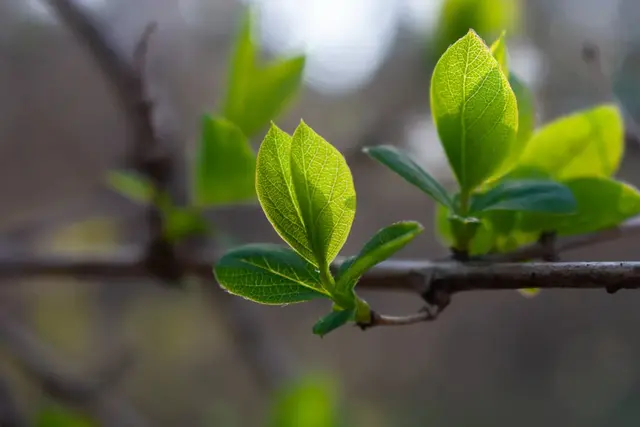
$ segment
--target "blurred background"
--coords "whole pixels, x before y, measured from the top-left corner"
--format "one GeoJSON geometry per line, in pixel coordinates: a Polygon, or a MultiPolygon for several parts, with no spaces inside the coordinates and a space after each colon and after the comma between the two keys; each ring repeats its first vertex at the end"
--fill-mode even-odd
{"type": "MultiPolygon", "coordinates": [[[[212,300],[196,283],[181,290],[139,280],[84,281],[72,278],[0,277],[0,413],[9,400],[31,415],[53,402],[67,408],[69,401],[47,397],[40,381],[24,369],[24,340],[41,345],[40,358],[56,357],[56,368],[88,380],[122,348],[127,348],[132,362],[108,392],[156,426],[278,426],[268,415],[281,390],[291,378],[308,378],[311,397],[297,426],[397,426],[637,426],[640,416],[640,340],[635,325],[640,323],[640,294],[628,291],[606,296],[604,291],[549,291],[529,300],[514,292],[460,294],[438,322],[391,329],[343,328],[322,339],[311,334],[311,326],[328,308],[316,302],[285,307],[264,307],[223,295],[212,300]],[[250,320],[248,336],[229,325],[250,320]],[[334,409],[340,424],[327,419],[334,409]],[[270,347],[251,347],[260,339],[270,347]]],[[[148,76],[158,108],[158,128],[175,136],[176,148],[187,160],[198,137],[200,114],[215,109],[223,96],[229,56],[243,9],[250,3],[258,10],[258,35],[266,56],[308,54],[303,90],[277,125],[291,132],[301,118],[342,151],[353,171],[359,208],[344,254],[355,253],[372,233],[394,221],[414,218],[427,226],[425,233],[401,253],[401,257],[430,258],[447,254],[433,233],[433,202],[360,152],[363,145],[394,144],[410,150],[436,177],[453,184],[429,111],[429,82],[436,58],[471,26],[490,43],[506,28],[512,69],[535,93],[537,125],[573,111],[617,99],[632,118],[640,119],[640,2],[632,0],[266,0],[76,0],[91,11],[120,51],[130,55],[149,21],[159,22],[148,50],[148,76]],[[599,48],[600,67],[583,60],[583,49],[586,43],[599,48]]],[[[125,165],[131,144],[122,110],[93,57],[44,0],[1,0],[0,9],[0,253],[5,254],[106,254],[122,245],[143,242],[143,209],[109,190],[103,183],[106,172],[125,165]]],[[[212,223],[240,242],[280,242],[257,204],[222,209],[210,213],[212,223]]],[[[567,254],[566,260],[638,260],[640,241],[629,239],[567,254]]],[[[372,306],[393,315],[419,309],[420,301],[409,295],[365,294],[372,306]]],[[[628,146],[620,178],[640,186],[638,147],[628,146]]]]}

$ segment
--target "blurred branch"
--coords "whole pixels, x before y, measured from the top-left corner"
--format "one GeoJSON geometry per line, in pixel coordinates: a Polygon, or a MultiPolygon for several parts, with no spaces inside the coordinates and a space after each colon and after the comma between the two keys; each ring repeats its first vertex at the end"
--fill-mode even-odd
{"type": "MultiPolygon", "coordinates": [[[[73,30],[80,41],[85,43],[102,69],[105,76],[113,85],[130,122],[134,140],[132,159],[136,168],[152,180],[159,194],[170,194],[174,201],[182,199],[183,194],[177,194],[180,190],[171,191],[177,180],[175,174],[178,169],[175,154],[168,151],[167,144],[163,144],[153,122],[153,105],[146,86],[145,70],[150,38],[156,27],[155,23],[148,25],[134,51],[132,65],[118,54],[97,24],[85,10],[71,0],[49,0],[63,21],[73,30]]],[[[89,273],[107,273],[95,275],[103,278],[111,277],[116,270],[122,274],[131,273],[135,276],[151,276],[169,283],[176,282],[190,271],[191,266],[180,261],[178,247],[166,239],[164,233],[164,216],[152,203],[147,216],[149,239],[144,252],[133,258],[120,257],[110,260],[89,260],[85,263],[72,260],[72,270],[89,273]]],[[[266,387],[272,389],[278,387],[289,375],[283,356],[282,348],[274,349],[273,340],[267,337],[261,323],[246,306],[241,306],[232,300],[224,300],[222,306],[233,321],[227,321],[228,328],[242,357],[258,372],[258,376],[266,387]]],[[[41,263],[42,271],[54,272],[65,263],[60,260],[50,259],[41,263]]],[[[190,253],[200,245],[193,240],[186,245],[190,253]]],[[[200,275],[208,282],[212,282],[211,270],[209,265],[207,275],[200,275]]],[[[25,262],[15,261],[14,266],[27,267],[25,262]]],[[[184,144],[171,144],[170,146],[178,147],[184,144]]],[[[215,294],[214,299],[221,295],[215,294]]]]}

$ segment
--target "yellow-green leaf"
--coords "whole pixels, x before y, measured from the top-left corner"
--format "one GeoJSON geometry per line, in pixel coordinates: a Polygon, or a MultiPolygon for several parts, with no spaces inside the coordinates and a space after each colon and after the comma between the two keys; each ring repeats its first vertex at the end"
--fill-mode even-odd
{"type": "Polygon", "coordinates": [[[624,151],[624,142],[623,119],[617,107],[613,105],[604,105],[560,118],[548,124],[533,135],[520,158],[519,165],[526,167],[536,168],[547,172],[553,178],[559,180],[581,177],[610,177],[617,171],[624,151]]]}
{"type": "Polygon", "coordinates": [[[466,35],[451,46],[438,61],[433,74],[431,84],[431,105],[435,123],[443,146],[450,164],[461,187],[461,192],[470,192],[495,174],[515,148],[518,123],[516,98],[498,63],[482,39],[474,31],[469,31],[466,35]]]}
{"type": "Polygon", "coordinates": [[[260,147],[257,158],[256,173],[256,190],[259,201],[266,216],[280,237],[292,247],[295,251],[312,264],[317,265],[311,243],[298,204],[292,180],[291,165],[291,149],[292,137],[280,129],[276,125],[272,124],[260,147]]]}
{"type": "Polygon", "coordinates": [[[506,77],[509,78],[510,74],[509,72],[508,53],[505,37],[506,37],[506,31],[503,31],[500,36],[491,46],[491,51],[494,57],[500,65],[501,68],[506,77]]]}
{"type": "Polygon", "coordinates": [[[356,202],[356,194],[350,170],[343,156],[330,144],[303,122],[301,121],[293,136],[291,146],[291,169],[293,185],[301,215],[317,266],[324,271],[328,271],[328,266],[338,254],[348,237],[355,214],[356,202]]]}

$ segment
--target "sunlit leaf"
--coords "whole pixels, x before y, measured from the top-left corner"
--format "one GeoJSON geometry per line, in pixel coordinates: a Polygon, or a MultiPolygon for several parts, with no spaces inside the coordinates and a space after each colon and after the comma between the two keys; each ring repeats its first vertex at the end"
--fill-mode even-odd
{"type": "Polygon", "coordinates": [[[518,122],[516,98],[497,62],[484,42],[472,30],[450,47],[438,61],[433,74],[431,84],[431,105],[436,127],[448,159],[463,192],[472,191],[499,170],[515,148],[518,122]]]}
{"type": "Polygon", "coordinates": [[[595,108],[570,115],[553,121],[535,133],[528,143],[520,159],[519,166],[537,168],[550,174],[552,178],[559,180],[581,177],[610,177],[617,171],[623,154],[624,144],[623,119],[619,111],[614,105],[604,105],[595,108]]]}
{"type": "Polygon", "coordinates": [[[506,77],[509,78],[510,74],[509,69],[508,55],[508,51],[506,41],[506,31],[503,31],[500,36],[491,46],[491,51],[494,57],[500,65],[501,68],[506,77]]]}
{"type": "Polygon", "coordinates": [[[356,203],[356,195],[350,170],[343,156],[330,144],[302,121],[294,133],[291,144],[291,169],[293,186],[303,222],[317,266],[322,270],[327,269],[346,241],[355,215],[356,203]]]}
{"type": "MultiPolygon", "coordinates": [[[[456,241],[450,220],[451,216],[451,212],[445,207],[438,204],[436,208],[435,222],[436,236],[443,245],[450,248],[456,246],[456,241]]],[[[495,236],[488,223],[483,220],[477,230],[469,248],[469,255],[478,255],[485,254],[493,249],[495,236]]]]}
{"type": "Polygon", "coordinates": [[[276,399],[271,408],[269,418],[268,427],[339,427],[340,417],[339,417],[337,389],[334,383],[325,377],[317,376],[306,376],[278,392],[276,399]]]}

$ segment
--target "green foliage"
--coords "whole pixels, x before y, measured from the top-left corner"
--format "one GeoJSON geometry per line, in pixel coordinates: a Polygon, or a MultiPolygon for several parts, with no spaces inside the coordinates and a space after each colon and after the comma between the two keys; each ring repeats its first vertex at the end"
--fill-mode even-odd
{"type": "Polygon", "coordinates": [[[544,171],[551,177],[558,180],[565,180],[570,178],[592,176],[610,177],[618,170],[623,153],[624,146],[623,133],[623,121],[621,115],[616,107],[612,105],[604,105],[598,107],[563,117],[548,124],[533,135],[519,161],[519,165],[544,171]]]}
{"type": "Polygon", "coordinates": [[[516,98],[500,66],[482,39],[474,31],[469,31],[466,35],[455,43],[445,52],[436,65],[431,82],[431,106],[440,139],[450,164],[461,188],[461,194],[466,195],[488,180],[502,165],[514,149],[518,124],[516,98]]]}
{"type": "Polygon", "coordinates": [[[269,122],[283,112],[298,90],[301,84],[305,61],[304,56],[278,60],[264,66],[257,65],[258,46],[254,43],[252,31],[253,27],[253,17],[250,11],[245,14],[234,51],[227,85],[228,89],[222,109],[222,114],[241,129],[244,134],[250,136],[267,126],[269,122]]]}
{"type": "Polygon", "coordinates": [[[508,78],[510,77],[507,46],[506,43],[506,31],[503,31],[500,36],[491,46],[491,52],[494,57],[500,66],[504,75],[508,78]]]}
{"type": "Polygon", "coordinates": [[[342,425],[338,404],[336,385],[324,376],[307,376],[289,385],[277,394],[270,413],[268,427],[338,427],[342,425]]]}
{"type": "Polygon", "coordinates": [[[110,171],[107,176],[107,184],[114,190],[126,197],[132,200],[145,205],[151,203],[156,190],[152,182],[147,178],[142,175],[135,172],[125,171],[110,171]]]}
{"type": "Polygon", "coordinates": [[[198,236],[203,236],[212,234],[212,226],[202,215],[200,210],[189,206],[185,207],[180,207],[169,205],[162,210],[164,220],[163,227],[164,236],[168,241],[177,242],[189,237],[198,236]]]}
{"type": "Polygon", "coordinates": [[[94,427],[97,425],[84,416],[74,411],[69,410],[60,406],[52,404],[49,404],[39,410],[34,421],[34,427],[94,427]]]}
{"type": "Polygon", "coordinates": [[[273,124],[259,148],[256,171],[256,187],[258,198],[265,214],[277,233],[294,251],[271,245],[246,245],[228,252],[217,264],[214,271],[219,284],[231,293],[265,304],[282,304],[302,301],[319,296],[327,296],[334,302],[334,310],[313,327],[314,334],[324,335],[351,320],[362,322],[370,321],[371,313],[367,304],[356,295],[353,288],[362,274],[403,247],[422,231],[422,226],[414,222],[397,223],[380,231],[367,243],[359,254],[343,263],[338,272],[338,283],[329,267],[346,241],[355,215],[356,195],[351,174],[344,157],[331,145],[302,121],[291,136],[273,124]]]}
{"type": "Polygon", "coordinates": [[[195,206],[203,207],[229,204],[255,199],[255,190],[254,177],[256,160],[255,155],[246,137],[236,125],[226,119],[205,115],[202,119],[202,125],[201,140],[195,157],[193,191],[193,202],[195,206]]]}
{"type": "Polygon", "coordinates": [[[406,154],[397,148],[390,146],[376,146],[363,149],[369,156],[391,169],[407,181],[417,187],[436,201],[441,204],[453,210],[453,203],[445,188],[432,176],[406,154]]]}

